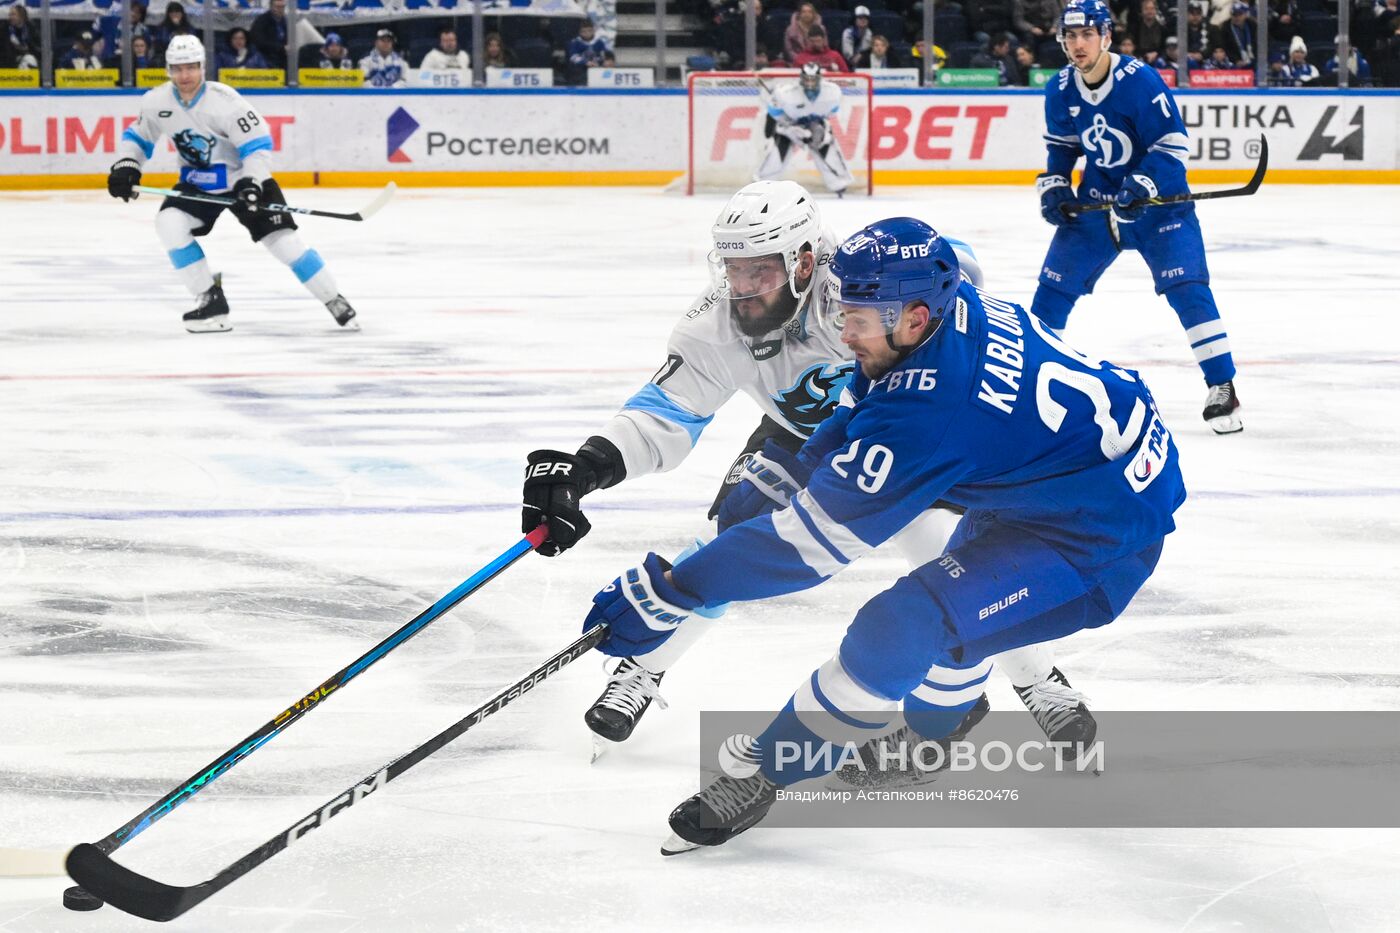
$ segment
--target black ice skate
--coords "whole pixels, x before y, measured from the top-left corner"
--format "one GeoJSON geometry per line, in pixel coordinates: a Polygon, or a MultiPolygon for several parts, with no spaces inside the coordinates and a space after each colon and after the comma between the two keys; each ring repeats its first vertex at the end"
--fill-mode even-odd
{"type": "Polygon", "coordinates": [[[1216,434],[1236,433],[1244,429],[1238,413],[1240,405],[1232,379],[1223,383],[1210,386],[1202,417],[1216,434]]]}
{"type": "Polygon", "coordinates": [[[346,299],[342,295],[337,295],[326,303],[326,307],[340,326],[348,330],[359,330],[359,324],[355,321],[356,312],[346,299]]]}
{"type": "Polygon", "coordinates": [[[1015,687],[1016,692],[1051,742],[1070,742],[1070,747],[1058,749],[1061,760],[1075,761],[1079,753],[1076,746],[1088,747],[1094,743],[1098,725],[1086,705],[1087,697],[1070,686],[1064,674],[1056,667],[1044,680],[1029,687],[1015,687]]]}
{"type": "Polygon", "coordinates": [[[703,846],[718,846],[760,822],[775,802],[779,787],[764,776],[761,771],[742,779],[722,776],[675,808],[668,819],[672,834],[662,845],[661,854],[667,856],[679,854],[703,846]]]}
{"type": "Polygon", "coordinates": [[[667,706],[666,702],[659,694],[659,684],[664,674],[654,674],[639,665],[631,658],[621,658],[609,674],[607,687],[584,715],[585,722],[595,735],[593,761],[597,760],[608,747],[604,742],[619,743],[628,739],[642,716],[654,700],[664,710],[667,706]]]}
{"type": "Polygon", "coordinates": [[[869,741],[858,750],[861,764],[847,763],[832,773],[832,783],[845,787],[875,789],[917,785],[935,780],[937,774],[950,765],[949,752],[951,743],[963,740],[990,710],[988,699],[983,694],[951,734],[938,740],[926,739],[906,725],[892,733],[869,741]],[[934,744],[941,748],[941,755],[932,748],[934,744]]]}
{"type": "Polygon", "coordinates": [[[215,274],[213,286],[200,295],[195,309],[182,315],[187,332],[194,333],[230,331],[232,326],[228,323],[229,308],[221,287],[221,274],[215,274]]]}

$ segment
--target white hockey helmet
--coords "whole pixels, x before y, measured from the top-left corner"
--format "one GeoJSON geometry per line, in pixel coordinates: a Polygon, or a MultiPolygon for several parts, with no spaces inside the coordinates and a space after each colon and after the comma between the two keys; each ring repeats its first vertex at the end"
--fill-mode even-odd
{"type": "MultiPolygon", "coordinates": [[[[822,250],[822,226],[818,207],[812,195],[800,185],[790,180],[773,181],[767,180],[752,183],[739,190],[723,208],[712,228],[713,251],[710,258],[717,276],[725,277],[725,260],[781,255],[788,287],[800,306],[810,291],[817,275],[812,275],[804,287],[798,287],[795,277],[804,244],[820,257],[822,250]]],[[[748,297],[730,288],[732,298],[748,297]]]]}
{"type": "Polygon", "coordinates": [[[173,37],[167,46],[165,56],[167,66],[205,62],[205,50],[202,41],[193,35],[181,34],[173,37]]]}

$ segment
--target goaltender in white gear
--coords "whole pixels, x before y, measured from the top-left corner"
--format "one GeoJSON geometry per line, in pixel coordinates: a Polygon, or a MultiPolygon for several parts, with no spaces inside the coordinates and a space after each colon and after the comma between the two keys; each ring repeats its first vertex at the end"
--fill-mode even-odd
{"type": "Polygon", "coordinates": [[[800,79],[777,84],[769,99],[765,133],[769,138],[768,146],[755,174],[755,180],[775,180],[783,174],[792,158],[801,150],[809,152],[827,188],[840,196],[854,181],[839,144],[830,131],[829,118],[839,111],[843,93],[837,85],[823,80],[821,67],[815,63],[804,64],[800,79]]]}
{"type": "MultiPolygon", "coordinates": [[[[258,210],[259,203],[285,203],[281,190],[272,176],[271,159],[274,143],[268,125],[256,109],[231,86],[204,80],[204,46],[195,36],[175,36],[166,50],[168,81],[142,95],[138,120],[123,132],[108,180],[109,193],[126,201],[135,196],[143,167],[164,135],[171,137],[180,163],[178,190],[194,195],[204,193],[236,198],[233,214],[253,238],[293,271],[300,282],[328,309],[342,327],[356,329],[355,312],[339,291],[320,254],[303,243],[291,215],[258,210]]],[[[157,232],[180,279],[199,302],[184,318],[186,329],[192,332],[227,331],[228,308],[219,279],[211,272],[205,254],[195,238],[208,234],[225,207],[216,203],[166,198],[156,216],[157,232]]]]}
{"type": "MultiPolygon", "coordinates": [[[[716,412],[738,392],[749,396],[763,412],[762,421],[731,468],[709,513],[713,519],[725,497],[745,478],[745,468],[769,440],[793,452],[838,406],[855,365],[832,317],[813,313],[815,300],[828,281],[830,260],[839,239],[823,228],[815,198],[794,181],[761,181],[746,186],[725,205],[712,229],[712,285],[687,310],[670,335],[665,362],[646,385],[578,451],[581,458],[595,464],[599,488],[677,467],[688,455],[716,412]]],[[[714,623],[714,619],[694,616],[659,649],[645,656],[622,660],[586,719],[596,734],[611,742],[624,741],[657,692],[661,677],[714,623]]],[[[896,547],[914,568],[939,557],[960,516],[934,507],[893,540],[896,547]]],[[[981,696],[992,664],[989,660],[968,671],[930,670],[927,702],[956,707],[981,696]]],[[[1028,689],[1046,682],[1054,668],[1051,653],[1043,646],[1028,646],[995,659],[1015,685],[1028,689]]],[[[968,245],[951,238],[966,280],[980,287],[983,275],[968,245]]],[[[546,509],[528,510],[528,524],[550,517],[546,509]]],[[[531,455],[531,463],[558,456],[557,452],[541,451],[531,455]]],[[[595,757],[607,746],[595,743],[595,757]]]]}

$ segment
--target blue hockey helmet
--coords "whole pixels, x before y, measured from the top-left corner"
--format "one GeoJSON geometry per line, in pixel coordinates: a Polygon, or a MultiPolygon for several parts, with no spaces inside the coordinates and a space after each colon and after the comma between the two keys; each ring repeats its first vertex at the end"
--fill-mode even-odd
{"type": "Polygon", "coordinates": [[[940,317],[952,307],[961,280],[957,255],[949,242],[923,221],[907,217],[895,217],[871,224],[845,240],[835,254],[830,267],[831,272],[823,307],[838,326],[844,326],[846,313],[870,308],[876,311],[886,334],[893,332],[903,310],[912,303],[922,303],[928,307],[931,317],[940,317]]]}
{"type": "Polygon", "coordinates": [[[1064,42],[1064,32],[1066,28],[1095,27],[1101,37],[1111,36],[1113,25],[1112,13],[1102,0],[1069,0],[1058,19],[1057,37],[1062,46],[1064,42]]]}

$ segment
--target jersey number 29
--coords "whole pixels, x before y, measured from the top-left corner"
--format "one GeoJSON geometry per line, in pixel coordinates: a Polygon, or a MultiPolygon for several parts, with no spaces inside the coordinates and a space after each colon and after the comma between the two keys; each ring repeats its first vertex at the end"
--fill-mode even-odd
{"type": "MultiPolygon", "coordinates": [[[[890,449],[882,445],[874,444],[867,449],[855,481],[858,488],[869,494],[876,494],[887,480],[893,464],[894,454],[890,449]]],[[[834,457],[831,463],[832,469],[843,478],[850,479],[848,467],[858,459],[862,441],[857,438],[846,451],[834,457]]]]}

